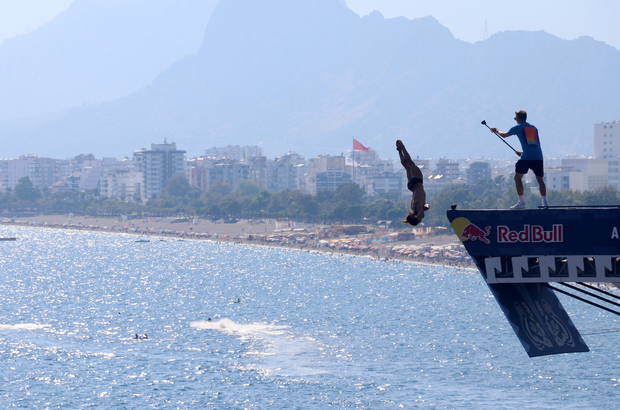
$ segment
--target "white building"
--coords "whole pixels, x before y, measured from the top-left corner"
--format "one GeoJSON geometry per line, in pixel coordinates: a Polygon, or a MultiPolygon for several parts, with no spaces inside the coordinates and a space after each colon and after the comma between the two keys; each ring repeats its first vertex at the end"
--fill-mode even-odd
{"type": "Polygon", "coordinates": [[[288,189],[292,191],[300,188],[301,184],[298,176],[303,172],[303,168],[297,165],[304,165],[305,161],[302,157],[295,153],[289,153],[273,160],[267,160],[265,173],[266,181],[266,189],[272,192],[280,192],[288,189]]]}
{"type": "Polygon", "coordinates": [[[608,185],[609,178],[608,169],[608,159],[583,158],[576,158],[572,159],[563,159],[561,167],[545,167],[545,179],[547,188],[551,190],[561,190],[570,189],[576,191],[596,190],[608,185]]]}
{"type": "Polygon", "coordinates": [[[162,144],[151,144],[150,151],[144,148],[135,152],[133,156],[138,171],[142,172],[144,179],[141,187],[142,191],[140,195],[143,201],[159,195],[164,187],[169,178],[175,175],[186,175],[185,169],[186,165],[185,160],[185,155],[186,151],[178,150],[175,142],[169,144],[166,141],[162,144]]]}
{"type": "Polygon", "coordinates": [[[257,146],[247,146],[230,145],[223,147],[213,147],[205,150],[205,157],[211,157],[221,159],[226,159],[241,160],[245,158],[257,156],[262,156],[262,149],[257,146]]]}
{"type": "Polygon", "coordinates": [[[603,122],[598,124],[594,124],[594,148],[595,158],[600,159],[608,159],[608,184],[616,188],[619,188],[618,159],[620,156],[620,121],[613,121],[609,122],[603,122]]]}
{"type": "Polygon", "coordinates": [[[391,192],[398,192],[400,195],[406,187],[405,178],[403,179],[402,175],[404,171],[402,172],[396,172],[396,173],[387,171],[367,177],[367,180],[370,182],[365,189],[366,194],[370,195],[374,195],[391,192]]]}
{"type": "Polygon", "coordinates": [[[6,159],[0,161],[0,189],[4,192],[8,189],[14,189],[19,179],[26,176],[30,177],[30,170],[37,157],[34,155],[28,155],[26,156],[22,156],[17,159],[6,159]]]}
{"type": "Polygon", "coordinates": [[[121,200],[134,201],[140,202],[141,198],[142,185],[144,177],[142,172],[134,171],[130,169],[119,169],[101,176],[101,195],[121,200]]]}
{"type": "Polygon", "coordinates": [[[574,170],[574,166],[556,166],[552,167],[544,167],[544,178],[547,190],[554,190],[558,191],[570,189],[570,172],[574,170]]]}
{"type": "Polygon", "coordinates": [[[352,167],[347,164],[347,159],[344,155],[338,156],[324,156],[320,155],[307,161],[307,170],[300,184],[305,188],[305,192],[314,195],[319,191],[324,190],[335,190],[339,184],[352,181],[352,167]]]}
{"type": "Polygon", "coordinates": [[[209,187],[209,179],[208,164],[214,161],[204,157],[199,158],[193,158],[187,161],[186,174],[188,181],[189,185],[197,188],[201,191],[206,191],[209,187]]]}
{"type": "Polygon", "coordinates": [[[226,160],[224,159],[210,164],[207,169],[207,189],[217,181],[219,181],[230,185],[232,190],[236,190],[239,180],[246,180],[250,178],[250,165],[247,163],[235,160],[226,160]]]}
{"type": "Polygon", "coordinates": [[[196,187],[202,191],[206,191],[217,181],[230,185],[232,190],[236,189],[239,181],[242,180],[251,179],[251,163],[244,160],[241,161],[232,159],[209,157],[202,157],[190,159],[187,164],[186,175],[190,185],[196,187]]]}
{"type": "Polygon", "coordinates": [[[29,177],[34,186],[41,188],[48,188],[60,180],[60,167],[57,160],[49,158],[41,158],[34,155],[27,155],[14,159],[0,160],[0,191],[5,191],[8,189],[14,189],[21,177],[29,177]]]}
{"type": "Polygon", "coordinates": [[[132,172],[136,170],[135,164],[127,158],[123,160],[119,161],[114,158],[109,157],[101,160],[88,160],[73,166],[73,177],[79,176],[79,190],[84,191],[88,190],[99,189],[101,195],[107,196],[107,179],[109,175],[113,175],[118,172],[132,172]]]}
{"type": "Polygon", "coordinates": [[[614,121],[610,122],[606,122],[597,124],[594,124],[594,150],[595,158],[600,159],[617,159],[620,155],[620,121],[614,121]]]}

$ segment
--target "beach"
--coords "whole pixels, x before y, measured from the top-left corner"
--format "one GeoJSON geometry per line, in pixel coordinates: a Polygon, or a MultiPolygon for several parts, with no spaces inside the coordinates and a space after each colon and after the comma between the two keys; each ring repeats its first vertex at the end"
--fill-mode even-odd
{"type": "Polygon", "coordinates": [[[142,240],[150,240],[146,237],[154,236],[196,240],[209,240],[223,242],[242,243],[261,246],[283,247],[360,256],[367,255],[386,260],[408,260],[422,263],[473,268],[473,263],[464,250],[460,240],[453,235],[416,236],[414,240],[400,241],[392,241],[390,236],[398,230],[373,228],[371,233],[355,235],[346,235],[335,231],[324,225],[297,223],[292,227],[280,227],[276,230],[276,220],[241,220],[231,223],[201,219],[171,218],[149,218],[133,219],[87,216],[70,215],[42,215],[9,219],[5,218],[3,224],[44,228],[85,230],[132,234],[140,236],[142,240]]]}

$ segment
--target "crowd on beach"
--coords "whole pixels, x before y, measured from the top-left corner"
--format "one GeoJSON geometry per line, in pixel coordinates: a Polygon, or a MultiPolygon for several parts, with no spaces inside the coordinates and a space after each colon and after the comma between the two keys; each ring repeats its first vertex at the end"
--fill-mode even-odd
{"type": "MultiPolygon", "coordinates": [[[[151,237],[218,241],[300,249],[360,256],[367,256],[384,260],[398,260],[457,267],[473,267],[473,262],[459,240],[436,245],[430,237],[423,241],[416,240],[397,243],[395,236],[362,234],[358,235],[344,235],[328,231],[330,227],[320,226],[307,226],[303,228],[296,228],[270,230],[254,225],[254,233],[247,232],[237,233],[238,229],[222,229],[228,234],[220,234],[205,231],[205,226],[189,222],[172,224],[164,224],[159,220],[124,221],[113,219],[102,219],[103,225],[98,219],[90,218],[89,223],[81,222],[41,220],[22,220],[5,218],[1,224],[62,229],[124,233],[138,235],[136,242],[149,242],[151,237]],[[184,229],[165,229],[175,225],[184,229]]],[[[222,224],[210,224],[211,228],[224,228],[222,224]]]]}

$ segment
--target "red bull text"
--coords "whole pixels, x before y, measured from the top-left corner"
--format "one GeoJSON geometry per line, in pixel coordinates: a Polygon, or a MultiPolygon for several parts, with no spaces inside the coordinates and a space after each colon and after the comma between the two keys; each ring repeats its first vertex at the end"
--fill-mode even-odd
{"type": "Polygon", "coordinates": [[[563,224],[552,225],[552,230],[545,231],[543,227],[539,225],[524,225],[524,229],[520,232],[516,231],[511,231],[509,227],[501,225],[497,227],[497,231],[498,243],[514,243],[518,242],[525,243],[531,242],[532,243],[552,243],[563,242],[563,224]]]}

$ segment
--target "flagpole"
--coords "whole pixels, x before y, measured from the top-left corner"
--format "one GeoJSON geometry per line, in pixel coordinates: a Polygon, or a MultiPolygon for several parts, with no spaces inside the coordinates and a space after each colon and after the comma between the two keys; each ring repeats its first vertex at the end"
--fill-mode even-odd
{"type": "Polygon", "coordinates": [[[354,158],[355,144],[355,140],[353,135],[353,148],[351,153],[352,165],[352,171],[353,181],[351,182],[355,183],[355,163],[354,158]]]}

